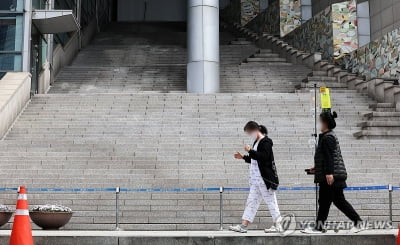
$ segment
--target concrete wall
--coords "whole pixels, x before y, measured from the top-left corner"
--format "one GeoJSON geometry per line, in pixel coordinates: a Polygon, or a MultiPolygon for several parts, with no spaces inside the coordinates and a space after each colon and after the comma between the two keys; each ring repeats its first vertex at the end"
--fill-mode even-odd
{"type": "Polygon", "coordinates": [[[50,87],[51,75],[49,62],[45,62],[42,67],[42,69],[38,77],[38,92],[39,94],[43,94],[47,92],[50,87]]]}
{"type": "MultiPolygon", "coordinates": [[[[182,22],[186,21],[186,12],[187,14],[186,6],[187,8],[186,0],[118,0],[118,21],[125,22],[131,22],[144,21],[144,11],[145,1],[147,4],[146,17],[145,21],[161,21],[182,22]]],[[[228,6],[231,2],[231,0],[219,0],[221,10],[228,6]]]]}
{"type": "MultiPolygon", "coordinates": [[[[306,236],[296,235],[287,236],[277,235],[267,236],[263,235],[259,236],[246,236],[234,234],[233,232],[223,232],[226,236],[210,231],[213,235],[207,236],[195,236],[189,237],[169,236],[168,232],[164,237],[158,235],[152,236],[135,237],[123,235],[121,237],[113,236],[70,236],[66,235],[54,236],[34,236],[35,244],[42,245],[79,245],[83,244],[88,245],[128,245],[141,244],[164,245],[194,245],[198,244],[207,245],[224,245],[222,244],[239,245],[259,244],[268,245],[286,245],[290,244],[307,245],[336,245],[341,244],[364,245],[395,245],[396,241],[395,235],[326,235],[306,236]]],[[[7,235],[0,237],[0,244],[7,244],[9,239],[7,235]]]]}
{"type": "Polygon", "coordinates": [[[400,55],[398,50],[400,49],[400,29],[396,29],[375,40],[367,45],[360,47],[360,48],[339,60],[338,63],[342,64],[345,68],[355,73],[366,76],[367,79],[379,77],[399,77],[400,71],[400,55]],[[391,45],[387,45],[389,41],[391,45]]]}
{"type": "MultiPolygon", "coordinates": [[[[389,32],[400,27],[400,0],[358,0],[357,3],[360,3],[368,1],[370,6],[371,40],[377,39],[389,32]]],[[[313,8],[313,16],[325,8],[334,3],[341,2],[344,0],[312,0],[313,8]]],[[[366,42],[360,42],[363,44],[366,42]]],[[[360,22],[360,27],[362,24],[360,22]]]]}
{"type": "Polygon", "coordinates": [[[0,140],[6,134],[8,130],[27,103],[30,99],[31,77],[30,73],[22,72],[8,72],[0,81],[0,140]]]}
{"type": "Polygon", "coordinates": [[[54,78],[64,66],[69,65],[77,54],[79,50],[79,42],[78,33],[75,33],[70,39],[68,43],[63,47],[61,44],[57,45],[53,53],[53,72],[54,78]]]}
{"type": "Polygon", "coordinates": [[[152,21],[180,22],[186,21],[186,17],[187,7],[186,0],[124,0],[118,0],[118,21],[125,22],[152,21]]]}
{"type": "Polygon", "coordinates": [[[370,15],[370,11],[369,2],[365,1],[365,2],[358,3],[357,8],[358,31],[358,35],[359,47],[363,46],[367,44],[371,41],[371,36],[370,15]]]}
{"type": "Polygon", "coordinates": [[[371,40],[377,39],[389,32],[400,27],[400,0],[370,0],[370,7],[371,29],[371,40]]]}
{"type": "MultiPolygon", "coordinates": [[[[71,64],[73,60],[76,56],[79,51],[79,33],[74,33],[67,44],[63,47],[59,43],[53,52],[53,59],[52,76],[56,76],[63,67],[71,64]]],[[[94,19],[85,29],[81,34],[81,43],[82,47],[86,47],[91,41],[97,32],[97,27],[96,22],[94,19]]]]}

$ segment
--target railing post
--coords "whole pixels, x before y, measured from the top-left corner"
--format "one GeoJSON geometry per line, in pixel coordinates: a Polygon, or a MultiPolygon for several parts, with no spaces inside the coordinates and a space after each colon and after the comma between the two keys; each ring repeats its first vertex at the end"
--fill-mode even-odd
{"type": "Polygon", "coordinates": [[[221,186],[219,191],[220,193],[220,229],[218,230],[223,231],[223,197],[224,187],[221,186]]]}
{"type": "Polygon", "coordinates": [[[393,192],[393,188],[392,184],[389,184],[388,188],[389,192],[389,218],[392,225],[393,223],[393,196],[392,198],[393,192]]]}
{"type": "Polygon", "coordinates": [[[120,187],[116,187],[115,191],[116,197],[116,210],[115,208],[116,212],[116,225],[115,229],[116,231],[120,230],[119,223],[119,201],[120,187]]]}

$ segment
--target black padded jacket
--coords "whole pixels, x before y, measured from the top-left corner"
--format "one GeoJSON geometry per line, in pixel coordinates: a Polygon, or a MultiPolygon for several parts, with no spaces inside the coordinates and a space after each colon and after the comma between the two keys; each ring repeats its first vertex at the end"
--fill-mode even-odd
{"type": "Polygon", "coordinates": [[[334,175],[334,186],[339,187],[346,187],[347,173],[346,169],[342,155],[338,139],[336,135],[333,131],[329,131],[319,135],[318,147],[317,148],[314,159],[315,165],[315,172],[314,183],[326,183],[326,175],[334,175]]]}

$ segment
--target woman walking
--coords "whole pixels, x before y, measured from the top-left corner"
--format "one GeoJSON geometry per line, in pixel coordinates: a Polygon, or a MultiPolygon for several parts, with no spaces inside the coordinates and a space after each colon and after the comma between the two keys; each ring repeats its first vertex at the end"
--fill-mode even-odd
{"type": "Polygon", "coordinates": [[[274,157],[272,149],[273,143],[271,139],[267,137],[267,130],[265,126],[260,125],[253,121],[250,121],[245,125],[244,130],[250,137],[253,144],[252,148],[249,145],[245,146],[245,150],[249,155],[243,155],[238,152],[233,156],[237,159],[244,159],[246,163],[250,163],[250,176],[249,178],[250,190],[242,220],[242,225],[230,226],[229,229],[236,232],[245,233],[247,232],[249,224],[253,222],[254,219],[262,200],[266,202],[272,217],[274,223],[271,228],[265,230],[266,233],[282,232],[281,216],[277,201],[275,192],[279,184],[279,182],[274,160],[274,157]]]}
{"type": "Polygon", "coordinates": [[[314,166],[310,172],[314,174],[314,182],[319,185],[319,204],[318,215],[316,221],[316,225],[314,229],[308,228],[302,231],[304,233],[320,233],[324,231],[324,226],[329,214],[330,207],[332,203],[350,219],[355,224],[351,231],[356,233],[362,230],[356,227],[361,221],[360,217],[349,202],[345,198],[343,191],[347,186],[346,182],[347,178],[347,173],[341,151],[338,138],[333,130],[336,126],[337,112],[323,112],[320,116],[321,133],[319,136],[318,145],[314,159],[314,166]]]}

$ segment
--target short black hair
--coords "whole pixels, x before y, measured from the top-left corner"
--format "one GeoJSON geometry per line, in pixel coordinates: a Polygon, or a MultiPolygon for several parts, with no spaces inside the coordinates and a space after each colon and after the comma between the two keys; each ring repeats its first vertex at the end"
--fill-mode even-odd
{"type": "Polygon", "coordinates": [[[268,133],[268,132],[267,128],[263,125],[259,125],[257,122],[253,121],[249,121],[246,125],[245,124],[244,131],[249,130],[259,130],[262,134],[267,135],[268,133]]]}
{"type": "Polygon", "coordinates": [[[320,120],[325,123],[326,123],[329,129],[331,130],[335,128],[336,128],[336,123],[335,118],[339,117],[335,111],[333,112],[322,112],[320,115],[320,120]]]}

